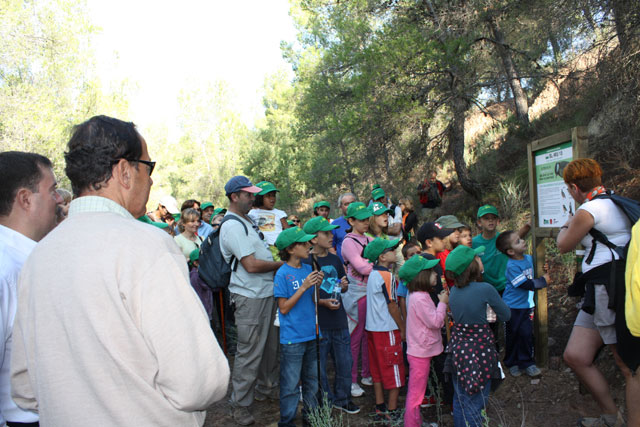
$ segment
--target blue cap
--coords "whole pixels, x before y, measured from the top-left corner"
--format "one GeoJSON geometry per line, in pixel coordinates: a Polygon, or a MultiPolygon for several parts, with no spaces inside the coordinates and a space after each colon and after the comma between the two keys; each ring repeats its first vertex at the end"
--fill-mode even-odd
{"type": "Polygon", "coordinates": [[[254,186],[248,178],[244,176],[234,176],[226,183],[224,188],[227,195],[241,191],[245,191],[251,193],[258,193],[262,191],[261,187],[254,186]]]}

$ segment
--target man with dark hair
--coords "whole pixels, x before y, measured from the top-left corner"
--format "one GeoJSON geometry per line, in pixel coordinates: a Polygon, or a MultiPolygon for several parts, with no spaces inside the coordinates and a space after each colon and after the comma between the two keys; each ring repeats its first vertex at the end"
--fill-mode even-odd
{"type": "Polygon", "coordinates": [[[191,288],[183,254],[167,233],[135,219],[143,215],[152,183],[151,176],[155,163],[150,160],[146,143],[133,124],[99,115],[75,127],[65,155],[66,167],[76,198],[71,202],[68,218],[38,245],[25,263],[19,282],[20,292],[14,330],[14,349],[11,364],[12,397],[22,408],[38,411],[43,424],[71,426],[102,425],[151,425],[202,426],[207,406],[225,396],[229,375],[228,364],[210,329],[208,318],[197,296],[191,288]]]}
{"type": "Polygon", "coordinates": [[[58,204],[63,202],[56,190],[57,183],[49,159],[41,155],[14,151],[0,153],[0,223],[0,361],[0,423],[5,422],[9,426],[38,426],[38,412],[20,409],[11,397],[9,366],[12,352],[12,331],[17,305],[17,284],[18,276],[26,259],[36,245],[56,224],[56,213],[58,204]]]}
{"type": "Polygon", "coordinates": [[[277,399],[279,373],[277,368],[278,360],[279,335],[274,323],[276,308],[274,296],[274,272],[284,263],[275,262],[257,226],[253,223],[248,214],[255,200],[255,194],[264,189],[253,185],[249,179],[243,176],[235,176],[226,183],[225,192],[230,201],[229,207],[220,229],[220,247],[226,261],[236,260],[237,268],[232,272],[228,289],[235,304],[235,316],[237,328],[237,351],[235,357],[232,379],[233,389],[231,399],[234,421],[242,426],[252,424],[256,421],[248,409],[254,400],[277,399]]]}

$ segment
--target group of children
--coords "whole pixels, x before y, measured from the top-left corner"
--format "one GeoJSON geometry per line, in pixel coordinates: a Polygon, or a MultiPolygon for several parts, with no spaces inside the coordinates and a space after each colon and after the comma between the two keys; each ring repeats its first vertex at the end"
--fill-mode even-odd
{"type": "Polygon", "coordinates": [[[541,375],[533,360],[533,291],[547,285],[549,277],[534,278],[532,261],[523,238],[530,227],[497,233],[498,210],[488,204],[479,208],[477,221],[482,233],[471,239],[471,229],[450,215],[422,225],[417,232],[417,241],[405,241],[401,251],[405,262],[399,269],[395,267],[401,241],[368,235],[370,220],[378,211],[386,215],[389,211],[355,202],[350,204],[346,216],[350,229],[342,244],[343,263],[332,251],[334,225],[323,216],[315,216],[301,227],[283,229],[275,241],[281,259],[286,262],[276,273],[274,293],[280,312],[281,371],[280,376],[281,425],[294,425],[301,382],[304,403],[303,418],[318,404],[321,389],[333,406],[351,414],[360,411],[350,398],[362,395],[362,388],[358,384],[358,358],[362,352],[362,384],[373,385],[375,396],[375,419],[382,422],[401,422],[402,412],[398,407],[399,391],[405,384],[405,354],[409,367],[409,380],[404,416],[405,426],[422,426],[421,411],[431,370],[443,384],[449,383],[453,391],[448,393],[445,384],[443,400],[452,404],[455,425],[482,425],[482,411],[485,407],[492,380],[500,379],[496,334],[491,326],[506,321],[506,347],[504,362],[513,376],[525,373],[531,376],[541,375]],[[331,387],[326,370],[328,355],[333,357],[336,381],[331,387]]]}

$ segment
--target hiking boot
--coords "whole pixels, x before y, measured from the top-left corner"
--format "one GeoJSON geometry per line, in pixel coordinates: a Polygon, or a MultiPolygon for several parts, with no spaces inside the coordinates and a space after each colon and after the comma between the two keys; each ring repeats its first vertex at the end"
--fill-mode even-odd
{"type": "Polygon", "coordinates": [[[538,377],[542,375],[542,373],[539,368],[535,365],[531,365],[525,369],[525,373],[530,377],[538,377]]]}
{"type": "Polygon", "coordinates": [[[518,366],[511,366],[513,367],[509,368],[509,373],[510,371],[511,376],[516,377],[520,376],[522,373],[519,368],[518,366]]]}
{"type": "Polygon", "coordinates": [[[356,383],[352,383],[351,386],[351,395],[354,397],[359,397],[363,395],[364,394],[364,390],[356,383]]]}
{"type": "Polygon", "coordinates": [[[373,381],[372,377],[365,377],[361,379],[361,383],[366,386],[371,386],[373,385],[373,381]]]}
{"type": "Polygon", "coordinates": [[[269,393],[264,393],[257,390],[255,390],[254,396],[254,400],[261,402],[268,400],[272,401],[276,401],[279,400],[279,392],[278,388],[275,388],[268,392],[269,393]]]}
{"type": "Polygon", "coordinates": [[[338,405],[334,404],[333,407],[334,408],[349,414],[356,414],[360,412],[360,408],[352,402],[350,401],[343,405],[338,405]]]}
{"type": "Polygon", "coordinates": [[[233,408],[232,416],[234,420],[238,425],[245,426],[251,425],[255,423],[255,419],[249,411],[247,407],[241,406],[237,406],[233,408]]]}

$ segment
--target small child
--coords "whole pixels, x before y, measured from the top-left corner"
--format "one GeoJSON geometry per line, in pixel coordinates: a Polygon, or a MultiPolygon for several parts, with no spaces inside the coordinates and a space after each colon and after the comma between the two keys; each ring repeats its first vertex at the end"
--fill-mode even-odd
{"type": "MultiPolygon", "coordinates": [[[[407,285],[402,279],[399,282],[397,291],[398,301],[403,319],[407,319],[407,315],[406,300],[408,294],[408,290],[407,285]]],[[[421,253],[421,248],[419,243],[414,240],[409,240],[402,248],[402,254],[405,262],[415,255],[421,253]]]]}
{"type": "Polygon", "coordinates": [[[498,358],[494,343],[494,338],[489,326],[486,315],[488,305],[492,308],[500,321],[507,321],[510,317],[510,311],[493,286],[482,281],[483,264],[478,256],[485,248],[481,247],[473,249],[460,245],[449,254],[446,263],[446,274],[455,280],[455,286],[450,290],[449,303],[454,322],[448,347],[451,352],[445,363],[445,372],[451,375],[455,391],[453,408],[454,426],[480,427],[486,424],[481,412],[486,409],[492,379],[501,379],[501,374],[498,365],[498,358]]]}
{"type": "Polygon", "coordinates": [[[322,391],[327,394],[327,398],[334,408],[350,414],[358,413],[361,409],[351,401],[351,375],[352,361],[349,332],[346,313],[341,303],[341,293],[346,292],[349,284],[342,262],[338,256],[330,252],[333,244],[333,235],[332,230],[340,227],[330,223],[324,216],[320,215],[314,217],[304,224],[303,231],[308,234],[313,234],[317,236],[310,241],[313,246],[310,256],[302,262],[311,265],[317,263],[324,275],[319,291],[319,300],[318,315],[319,325],[323,335],[320,344],[320,378],[322,391]],[[330,387],[327,375],[327,357],[331,355],[335,369],[335,377],[334,388],[330,387]]]}
{"type": "Polygon", "coordinates": [[[396,280],[390,270],[396,260],[395,250],[400,240],[391,240],[376,238],[365,247],[364,256],[375,264],[368,280],[367,289],[367,302],[366,323],[365,328],[367,333],[370,368],[374,387],[376,407],[375,412],[376,421],[384,422],[393,421],[399,421],[400,416],[397,407],[399,392],[405,381],[404,363],[402,353],[402,342],[405,338],[405,324],[403,320],[397,303],[396,280]],[[385,406],[384,389],[389,390],[388,403],[385,406]]]}
{"type": "Polygon", "coordinates": [[[532,256],[525,254],[527,244],[515,231],[509,230],[500,234],[496,241],[497,249],[509,257],[505,273],[507,284],[502,297],[504,301],[511,310],[511,318],[506,324],[506,341],[504,363],[509,369],[512,376],[520,376],[523,370],[531,377],[540,376],[541,372],[535,364],[533,352],[533,334],[534,290],[546,287],[550,280],[546,272],[541,278],[533,279],[533,265],[532,256]]]}
{"type": "Polygon", "coordinates": [[[410,364],[409,379],[404,420],[405,426],[410,427],[418,427],[423,425],[420,411],[420,407],[427,388],[431,358],[442,353],[443,349],[441,329],[444,325],[448,300],[448,294],[443,289],[438,296],[439,301],[437,309],[429,295],[436,283],[437,273],[432,269],[438,265],[438,260],[429,260],[419,255],[411,258],[399,269],[399,277],[408,284],[409,291],[406,342],[407,340],[407,356],[410,364]]]}
{"type": "Polygon", "coordinates": [[[302,381],[303,407],[303,418],[307,418],[309,411],[318,405],[317,399],[318,389],[316,331],[314,319],[314,291],[306,292],[322,282],[323,272],[313,271],[310,266],[301,262],[309,256],[310,240],[316,236],[308,234],[298,227],[283,230],[274,242],[284,263],[277,271],[274,278],[274,295],[278,303],[280,327],[280,419],[279,426],[294,426],[300,394],[298,384],[302,381]]]}
{"type": "Polygon", "coordinates": [[[458,239],[458,245],[462,245],[470,247],[472,247],[472,235],[471,228],[468,226],[463,224],[463,226],[458,228],[457,230],[459,234],[458,239]]]}

